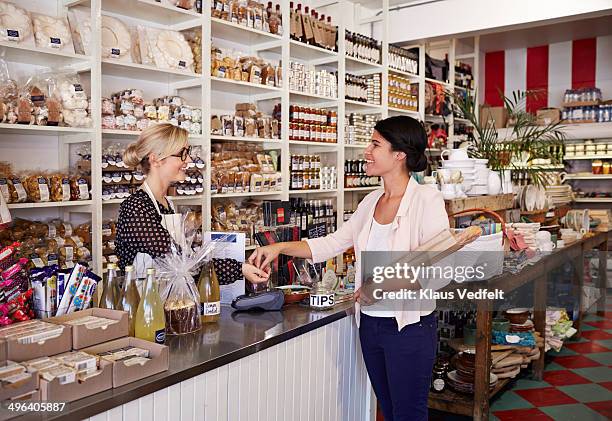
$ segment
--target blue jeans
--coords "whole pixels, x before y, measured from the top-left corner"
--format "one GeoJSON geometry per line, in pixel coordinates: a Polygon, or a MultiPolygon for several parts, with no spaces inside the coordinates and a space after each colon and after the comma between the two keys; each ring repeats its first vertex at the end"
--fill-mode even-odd
{"type": "Polygon", "coordinates": [[[431,378],[437,347],[437,317],[435,313],[422,317],[420,322],[406,326],[399,332],[395,317],[374,317],[361,313],[359,333],[364,361],[375,393],[384,416],[385,421],[427,420],[428,416],[427,404],[431,378]]]}

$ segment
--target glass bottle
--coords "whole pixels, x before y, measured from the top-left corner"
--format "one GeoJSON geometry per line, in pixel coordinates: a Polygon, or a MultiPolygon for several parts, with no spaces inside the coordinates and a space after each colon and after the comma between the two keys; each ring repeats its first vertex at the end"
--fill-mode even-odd
{"type": "Polygon", "coordinates": [[[134,269],[132,265],[125,266],[125,276],[122,294],[117,307],[118,310],[126,311],[128,313],[129,327],[129,336],[135,336],[135,325],[136,315],[140,300],[140,296],[134,277],[135,276],[134,269]]]}
{"type": "Polygon", "coordinates": [[[109,309],[117,309],[118,294],[116,294],[116,288],[117,266],[115,263],[108,263],[107,268],[107,274],[105,279],[103,282],[103,287],[100,299],[99,306],[100,308],[109,309]]]}
{"type": "Polygon", "coordinates": [[[142,297],[138,306],[135,322],[135,337],[157,343],[162,344],[165,342],[165,316],[162,302],[158,292],[155,277],[155,268],[148,268],[142,297]]]}
{"type": "Polygon", "coordinates": [[[205,265],[200,276],[198,288],[200,297],[200,315],[202,323],[213,323],[219,320],[221,308],[220,305],[220,289],[218,280],[212,262],[205,263],[205,265]]]}

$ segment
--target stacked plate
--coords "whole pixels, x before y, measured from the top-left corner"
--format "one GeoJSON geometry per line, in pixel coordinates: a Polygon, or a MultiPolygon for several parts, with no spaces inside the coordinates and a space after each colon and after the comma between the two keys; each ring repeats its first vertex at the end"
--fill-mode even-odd
{"type": "Polygon", "coordinates": [[[529,212],[536,210],[548,209],[548,204],[546,192],[544,189],[532,185],[520,186],[516,196],[517,203],[521,210],[529,212]]]}
{"type": "Polygon", "coordinates": [[[534,329],[534,325],[532,321],[533,320],[528,319],[525,323],[521,324],[510,324],[509,328],[510,332],[526,332],[533,331],[534,329]]]}
{"type": "MultiPolygon", "coordinates": [[[[462,352],[455,355],[451,360],[452,364],[456,369],[448,373],[448,384],[456,391],[463,393],[474,394],[475,354],[470,352],[462,352]]],[[[493,388],[497,382],[498,378],[495,374],[491,373],[490,376],[490,388],[493,388]]]]}
{"type": "Polygon", "coordinates": [[[551,203],[556,207],[561,205],[565,205],[569,203],[573,200],[573,194],[572,189],[570,185],[566,185],[554,186],[550,185],[545,187],[546,195],[551,203]]]}
{"type": "MultiPolygon", "coordinates": [[[[456,391],[461,393],[472,394],[474,393],[474,384],[473,377],[471,382],[467,382],[461,379],[458,375],[456,369],[448,373],[448,383],[450,387],[456,391]]],[[[493,389],[497,383],[498,379],[496,374],[490,372],[490,377],[489,388],[493,389]]]]}

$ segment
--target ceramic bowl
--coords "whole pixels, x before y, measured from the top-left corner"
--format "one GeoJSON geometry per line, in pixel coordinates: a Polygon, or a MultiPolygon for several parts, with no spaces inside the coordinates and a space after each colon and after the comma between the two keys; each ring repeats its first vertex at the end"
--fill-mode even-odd
{"type": "Polygon", "coordinates": [[[513,324],[524,324],[528,320],[529,316],[529,309],[525,308],[515,308],[507,310],[504,314],[504,317],[509,320],[513,324]]]}
{"type": "Polygon", "coordinates": [[[510,323],[506,318],[495,318],[492,320],[492,324],[493,330],[505,332],[509,331],[510,323]]]}

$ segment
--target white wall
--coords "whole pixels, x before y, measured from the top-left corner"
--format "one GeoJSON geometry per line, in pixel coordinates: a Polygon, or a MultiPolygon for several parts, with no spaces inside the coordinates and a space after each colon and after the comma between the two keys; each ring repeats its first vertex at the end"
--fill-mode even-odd
{"type": "Polygon", "coordinates": [[[444,0],[425,3],[390,13],[390,21],[389,42],[411,41],[496,28],[509,27],[541,21],[561,19],[574,15],[589,14],[594,16],[608,10],[612,10],[612,1],[608,0],[489,0],[444,0]]]}

